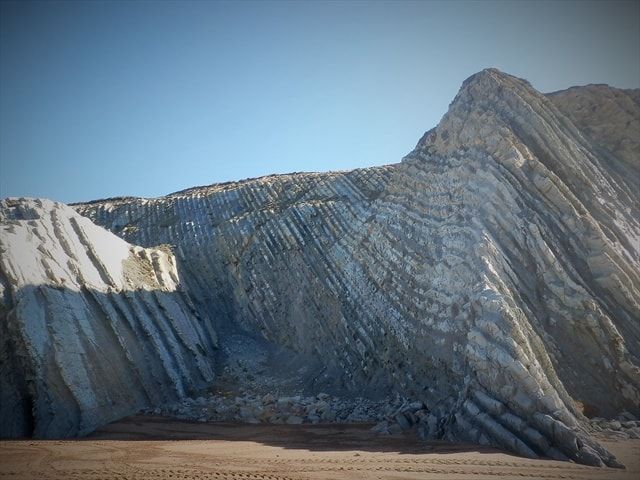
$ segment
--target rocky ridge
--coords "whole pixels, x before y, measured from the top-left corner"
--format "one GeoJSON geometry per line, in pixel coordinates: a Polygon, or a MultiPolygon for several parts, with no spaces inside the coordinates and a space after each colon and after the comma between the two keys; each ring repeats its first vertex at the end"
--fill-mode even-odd
{"type": "Polygon", "coordinates": [[[599,427],[583,415],[614,417],[624,411],[640,415],[640,198],[634,181],[633,122],[640,117],[640,106],[625,99],[608,104],[609,114],[592,117],[579,113],[571,94],[543,96],[524,81],[490,68],[467,79],[439,125],[428,132],[400,164],[345,172],[290,174],[195,188],[154,199],[126,198],[102,200],[74,206],[78,212],[130,242],[147,247],[169,244],[176,255],[176,272],[200,315],[207,316],[219,336],[222,351],[229,339],[260,339],[305,360],[299,383],[317,392],[319,378],[325,391],[344,398],[364,396],[376,402],[399,394],[422,403],[424,412],[414,424],[424,437],[496,445],[529,457],[545,456],[595,465],[619,466],[616,459],[593,438],[599,427]],[[622,104],[632,123],[618,123],[615,112],[622,104]],[[616,139],[609,138],[610,122],[614,122],[616,139]]]}

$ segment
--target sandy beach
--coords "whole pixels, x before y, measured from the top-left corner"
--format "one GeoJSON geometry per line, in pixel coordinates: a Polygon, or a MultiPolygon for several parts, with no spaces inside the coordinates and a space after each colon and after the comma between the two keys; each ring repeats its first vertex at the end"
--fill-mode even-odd
{"type": "Polygon", "coordinates": [[[441,442],[422,443],[415,435],[380,436],[369,431],[370,425],[253,425],[181,422],[158,417],[136,416],[113,423],[82,439],[74,440],[25,440],[0,442],[0,479],[85,479],[98,480],[133,479],[235,480],[370,479],[494,479],[498,478],[591,479],[640,479],[640,440],[602,441],[627,466],[626,470],[595,468],[564,462],[521,458],[495,449],[441,442]]]}

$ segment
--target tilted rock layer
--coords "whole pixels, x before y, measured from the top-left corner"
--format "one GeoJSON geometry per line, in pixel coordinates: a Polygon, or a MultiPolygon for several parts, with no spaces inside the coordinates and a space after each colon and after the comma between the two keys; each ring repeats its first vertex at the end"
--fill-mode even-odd
{"type": "Polygon", "coordinates": [[[86,433],[110,421],[135,412],[141,407],[182,397],[211,383],[213,379],[212,363],[207,353],[212,351],[215,334],[199,316],[186,293],[179,288],[174,256],[167,250],[134,247],[75,212],[71,207],[46,200],[8,200],[0,202],[0,294],[2,299],[0,333],[0,387],[2,436],[58,437],[86,433]]]}
{"type": "MultiPolygon", "coordinates": [[[[394,391],[423,401],[429,411],[419,426],[426,437],[470,441],[504,447],[524,455],[571,459],[593,465],[617,465],[615,458],[590,438],[589,426],[580,409],[606,417],[625,410],[640,414],[640,233],[636,133],[617,124],[615,110],[623,104],[631,128],[640,116],[635,93],[607,88],[605,96],[622,97],[607,104],[610,113],[590,117],[574,104],[572,89],[545,97],[523,81],[490,68],[466,80],[438,127],[428,132],[400,164],[346,172],[290,174],[190,189],[157,199],[120,198],[75,205],[77,211],[130,242],[148,247],[168,243],[175,251],[179,279],[199,310],[220,333],[232,325],[320,361],[338,390],[377,397],[394,391]]],[[[598,104],[599,99],[585,93],[585,98],[598,104]]]]}

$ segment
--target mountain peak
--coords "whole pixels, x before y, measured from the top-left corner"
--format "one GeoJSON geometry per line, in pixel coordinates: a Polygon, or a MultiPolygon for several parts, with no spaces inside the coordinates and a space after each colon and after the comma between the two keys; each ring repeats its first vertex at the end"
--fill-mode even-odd
{"type": "Polygon", "coordinates": [[[505,73],[495,68],[487,68],[467,78],[462,84],[457,94],[449,106],[449,109],[436,128],[431,130],[423,136],[410,156],[427,151],[447,156],[458,149],[478,148],[494,154],[504,143],[505,139],[512,136],[506,130],[518,129],[521,125],[525,130],[530,130],[529,126],[522,124],[523,120],[533,125],[536,114],[548,115],[548,109],[555,109],[550,101],[541,93],[534,89],[528,81],[505,73]]]}
{"type": "Polygon", "coordinates": [[[486,79],[497,81],[501,79],[516,78],[494,67],[489,67],[477,72],[469,77],[463,81],[463,87],[468,84],[486,79]]]}
{"type": "Polygon", "coordinates": [[[517,91],[524,91],[529,94],[540,94],[531,85],[528,81],[503,72],[495,68],[487,68],[471,76],[464,80],[458,93],[451,104],[452,106],[462,100],[467,101],[474,99],[481,99],[497,95],[501,96],[506,93],[517,91]]]}

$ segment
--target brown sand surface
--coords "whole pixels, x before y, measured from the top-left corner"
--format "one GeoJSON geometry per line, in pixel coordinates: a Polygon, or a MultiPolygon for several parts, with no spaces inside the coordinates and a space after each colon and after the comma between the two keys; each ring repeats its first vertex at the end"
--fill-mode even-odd
{"type": "Polygon", "coordinates": [[[25,440],[0,442],[0,478],[87,480],[146,479],[216,480],[389,479],[517,479],[530,478],[553,479],[640,479],[640,440],[602,442],[628,466],[626,470],[588,467],[567,462],[521,458],[498,450],[469,445],[432,442],[425,444],[413,434],[388,436],[376,435],[369,431],[370,425],[258,425],[182,422],[156,417],[137,416],[118,421],[101,429],[88,437],[76,440],[25,440]]]}

